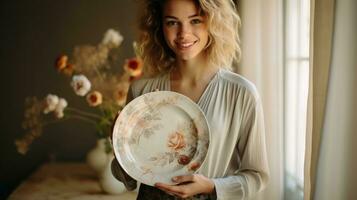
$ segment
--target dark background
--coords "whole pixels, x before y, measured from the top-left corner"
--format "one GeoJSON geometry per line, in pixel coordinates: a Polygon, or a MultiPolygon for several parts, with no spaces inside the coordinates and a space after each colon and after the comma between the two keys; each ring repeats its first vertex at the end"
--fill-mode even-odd
{"type": "MultiPolygon", "coordinates": [[[[23,119],[24,101],[27,96],[36,96],[42,99],[49,93],[56,94],[67,99],[69,105],[78,107],[85,104],[84,99],[75,95],[65,77],[58,74],[54,67],[54,62],[57,56],[62,53],[71,54],[74,45],[88,44],[95,45],[100,42],[106,29],[113,28],[118,29],[124,37],[119,56],[119,63],[123,63],[124,58],[133,56],[132,43],[137,37],[136,14],[137,0],[107,0],[103,1],[91,0],[65,0],[57,1],[33,0],[29,1],[14,0],[0,2],[0,32],[1,94],[0,169],[0,199],[7,197],[11,191],[36,169],[41,163],[51,161],[84,161],[87,152],[94,147],[96,139],[95,128],[80,121],[69,121],[51,126],[45,129],[43,135],[34,142],[29,151],[25,156],[18,154],[13,141],[25,133],[20,126],[23,119]]],[[[121,64],[115,67],[121,68],[121,64]]],[[[82,108],[88,109],[87,105],[82,108]]]]}

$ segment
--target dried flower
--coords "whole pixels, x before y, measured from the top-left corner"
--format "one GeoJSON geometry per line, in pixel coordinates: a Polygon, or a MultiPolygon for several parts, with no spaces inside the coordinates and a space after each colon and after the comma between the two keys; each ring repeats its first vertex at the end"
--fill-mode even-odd
{"type": "Polygon", "coordinates": [[[48,94],[45,100],[45,109],[42,111],[46,114],[55,110],[57,105],[59,101],[59,100],[58,96],[52,94],[48,94]]]}
{"type": "Polygon", "coordinates": [[[56,60],[56,65],[55,65],[57,70],[60,71],[64,69],[67,65],[68,60],[68,56],[66,55],[60,55],[56,60]]]}
{"type": "Polygon", "coordinates": [[[118,104],[116,105],[122,106],[126,103],[127,93],[129,87],[129,83],[125,82],[118,84],[115,90],[114,91],[114,96],[113,94],[116,103],[118,104]]]}
{"type": "MultiPolygon", "coordinates": [[[[113,123],[116,115],[123,107],[125,103],[130,79],[136,79],[142,74],[142,61],[136,58],[129,59],[124,70],[120,70],[124,73],[117,74],[111,71],[112,64],[116,64],[115,59],[119,57],[115,55],[118,53],[112,50],[119,47],[123,40],[123,36],[117,31],[113,29],[109,29],[105,34],[101,42],[96,45],[83,45],[75,46],[71,56],[63,54],[56,58],[55,65],[57,71],[71,78],[70,84],[77,95],[81,96],[85,96],[89,106],[96,108],[97,112],[91,112],[73,107],[69,107],[67,101],[63,98],[59,98],[57,95],[49,94],[41,101],[34,97],[26,99],[26,105],[22,127],[26,131],[24,136],[15,140],[15,144],[19,153],[25,154],[34,140],[42,135],[43,127],[55,123],[63,121],[62,118],[69,119],[79,119],[94,125],[99,138],[108,138],[113,123]],[[45,115],[53,111],[53,115],[45,115]],[[91,88],[96,88],[92,92],[91,88]]],[[[112,150],[110,144],[106,149],[107,154],[112,150]]]]}
{"type": "MultiPolygon", "coordinates": [[[[29,146],[29,142],[30,144],[29,140],[19,139],[17,140],[15,140],[15,144],[17,148],[17,150],[20,154],[24,154],[23,155],[27,153],[29,146]]],[[[31,141],[32,143],[32,140],[31,141]]]]}
{"type": "Polygon", "coordinates": [[[87,77],[83,75],[74,75],[72,78],[71,86],[72,86],[76,94],[80,96],[85,96],[89,91],[91,87],[91,84],[87,77]]]}
{"type": "Polygon", "coordinates": [[[38,100],[36,97],[28,97],[25,101],[25,106],[26,106],[24,114],[24,120],[22,124],[22,127],[28,132],[22,138],[18,139],[15,140],[15,144],[19,153],[24,154],[28,151],[29,146],[33,141],[33,140],[41,135],[42,131],[43,123],[44,119],[42,118],[43,114],[43,102],[38,100]]]}
{"type": "Polygon", "coordinates": [[[123,36],[119,33],[120,32],[113,29],[108,29],[110,30],[107,30],[102,41],[102,44],[107,45],[114,45],[112,46],[117,47],[121,44],[123,40],[123,36]]]}
{"type": "Polygon", "coordinates": [[[102,95],[101,93],[97,91],[92,91],[94,92],[89,93],[86,98],[87,101],[90,106],[94,107],[99,105],[102,104],[102,95]]]}
{"type": "Polygon", "coordinates": [[[130,75],[130,76],[135,77],[140,76],[142,73],[143,67],[143,63],[141,59],[137,57],[129,59],[128,59],[125,61],[124,68],[130,75]]]}
{"type": "Polygon", "coordinates": [[[111,49],[104,45],[93,46],[91,45],[81,45],[79,46],[75,46],[73,56],[74,71],[78,73],[84,74],[87,76],[98,76],[97,72],[103,69],[107,68],[109,54],[111,49]]]}

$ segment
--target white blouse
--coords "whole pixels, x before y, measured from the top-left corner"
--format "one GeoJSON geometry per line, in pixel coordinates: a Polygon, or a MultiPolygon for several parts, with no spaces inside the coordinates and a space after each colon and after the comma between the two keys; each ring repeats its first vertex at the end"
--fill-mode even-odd
{"type": "MultiPolygon", "coordinates": [[[[206,159],[200,169],[199,173],[212,179],[215,185],[217,199],[222,200],[231,200],[248,199],[264,188],[267,183],[269,176],[269,170],[266,152],[264,123],[262,107],[259,95],[254,85],[246,79],[239,75],[224,69],[220,69],[211,80],[197,103],[204,113],[208,121],[211,133],[211,139],[206,159]]],[[[133,99],[143,94],[157,90],[164,91],[170,91],[170,77],[168,72],[155,78],[142,79],[134,82],[129,89],[128,100],[133,99]]]]}

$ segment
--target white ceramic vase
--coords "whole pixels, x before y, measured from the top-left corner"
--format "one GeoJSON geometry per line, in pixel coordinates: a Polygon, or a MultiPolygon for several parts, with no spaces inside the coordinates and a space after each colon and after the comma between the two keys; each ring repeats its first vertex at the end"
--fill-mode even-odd
{"type": "Polygon", "coordinates": [[[108,162],[108,160],[112,154],[113,153],[106,153],[106,139],[104,138],[100,139],[98,139],[95,147],[87,153],[86,160],[87,164],[94,170],[98,173],[97,174],[101,173],[105,168],[108,162]]]}
{"type": "Polygon", "coordinates": [[[114,157],[111,153],[111,156],[108,157],[108,160],[106,166],[105,166],[103,171],[100,173],[99,178],[100,185],[103,190],[104,191],[110,194],[119,194],[123,193],[127,191],[123,183],[122,183],[113,176],[111,169],[111,163],[114,157]]]}
{"type": "Polygon", "coordinates": [[[96,145],[93,149],[89,151],[86,157],[86,161],[89,166],[96,172],[99,179],[99,184],[103,191],[109,194],[120,194],[127,191],[123,183],[122,183],[113,176],[111,170],[111,161],[112,161],[114,157],[113,152],[107,153],[106,150],[106,140],[107,139],[103,138],[102,139],[98,139],[96,145]]]}

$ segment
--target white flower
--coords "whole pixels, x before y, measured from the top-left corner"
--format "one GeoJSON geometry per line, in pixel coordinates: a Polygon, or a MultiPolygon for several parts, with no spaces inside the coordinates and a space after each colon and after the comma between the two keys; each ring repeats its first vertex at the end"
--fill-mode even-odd
{"type": "Polygon", "coordinates": [[[102,42],[102,44],[107,45],[114,45],[114,47],[118,47],[122,42],[123,40],[123,36],[117,31],[113,29],[108,29],[104,35],[102,42]]]}
{"type": "Polygon", "coordinates": [[[64,110],[67,106],[68,105],[67,101],[63,98],[60,98],[57,105],[56,106],[55,110],[54,112],[56,117],[58,118],[62,118],[64,115],[63,110],[64,112],[64,110]]]}
{"type": "Polygon", "coordinates": [[[55,110],[56,108],[57,103],[58,105],[59,100],[58,96],[52,94],[48,94],[46,98],[45,99],[45,109],[42,111],[46,114],[50,112],[55,110]]]}
{"type": "Polygon", "coordinates": [[[74,75],[72,79],[71,85],[73,88],[76,94],[80,96],[85,96],[89,91],[91,87],[91,83],[90,82],[87,78],[86,76],[82,75],[74,75]]]}
{"type": "Polygon", "coordinates": [[[87,101],[89,105],[93,107],[97,106],[101,104],[103,100],[102,100],[103,98],[101,93],[97,91],[92,91],[94,92],[89,93],[86,98],[87,101]]]}

